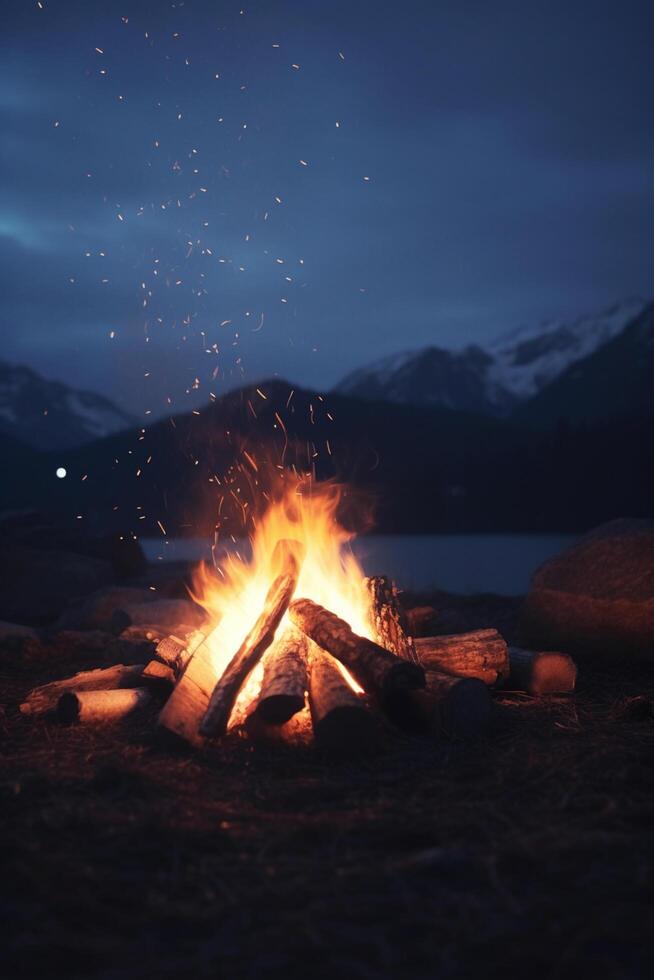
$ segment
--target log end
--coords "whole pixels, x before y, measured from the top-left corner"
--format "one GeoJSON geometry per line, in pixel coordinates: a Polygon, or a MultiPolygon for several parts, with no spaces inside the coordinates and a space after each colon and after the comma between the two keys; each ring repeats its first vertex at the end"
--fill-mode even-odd
{"type": "Polygon", "coordinates": [[[65,724],[73,724],[79,722],[80,708],[78,696],[73,692],[67,692],[61,696],[57,704],[57,717],[59,721],[65,724]]]}
{"type": "Polygon", "coordinates": [[[257,707],[256,712],[264,723],[270,725],[281,725],[286,723],[296,714],[303,710],[305,703],[304,696],[288,694],[271,695],[260,701],[257,707]]]}

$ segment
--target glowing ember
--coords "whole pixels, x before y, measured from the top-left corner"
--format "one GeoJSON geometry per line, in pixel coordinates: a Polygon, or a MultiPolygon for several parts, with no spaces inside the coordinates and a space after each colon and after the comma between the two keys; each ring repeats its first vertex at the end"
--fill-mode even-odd
{"type": "MultiPolygon", "coordinates": [[[[299,482],[272,503],[255,526],[251,542],[252,552],[250,560],[235,554],[229,555],[215,573],[204,564],[198,570],[194,584],[194,598],[208,610],[217,626],[207,639],[218,679],[222,674],[260,613],[270,584],[282,568],[274,566],[275,547],[280,540],[289,539],[301,542],[306,552],[295,594],[321,604],[349,623],[355,633],[372,638],[368,617],[369,602],[362,570],[348,547],[352,534],[343,528],[336,516],[343,490],[332,484],[306,484],[299,482]]],[[[234,719],[259,692],[265,656],[242,690],[234,712],[234,719]]],[[[343,667],[339,665],[354,690],[362,690],[343,667]]],[[[288,620],[284,616],[277,634],[286,627],[288,620]]]]}

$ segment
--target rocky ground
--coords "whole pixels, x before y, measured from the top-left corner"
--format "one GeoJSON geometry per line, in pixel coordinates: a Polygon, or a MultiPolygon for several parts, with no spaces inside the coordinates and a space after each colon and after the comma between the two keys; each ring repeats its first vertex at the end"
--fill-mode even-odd
{"type": "MultiPolygon", "coordinates": [[[[467,744],[438,743],[396,735],[373,757],[330,760],[311,748],[255,747],[237,734],[199,753],[160,742],[153,725],[156,708],[126,724],[103,729],[71,728],[21,715],[18,706],[32,686],[114,660],[120,622],[103,622],[87,645],[79,642],[80,620],[74,609],[62,623],[79,638],[70,642],[51,625],[30,640],[5,636],[0,645],[0,765],[2,885],[0,972],[5,977],[127,978],[176,977],[426,977],[515,976],[631,978],[649,976],[654,948],[651,918],[654,872],[654,679],[650,669],[628,658],[596,654],[579,661],[578,691],[574,697],[497,696],[494,724],[483,739],[467,744]]],[[[409,606],[432,604],[438,612],[431,627],[445,633],[494,625],[513,640],[521,601],[485,596],[464,599],[440,595],[406,597],[409,606]]],[[[137,587],[145,586],[149,570],[140,569],[137,587]]]]}

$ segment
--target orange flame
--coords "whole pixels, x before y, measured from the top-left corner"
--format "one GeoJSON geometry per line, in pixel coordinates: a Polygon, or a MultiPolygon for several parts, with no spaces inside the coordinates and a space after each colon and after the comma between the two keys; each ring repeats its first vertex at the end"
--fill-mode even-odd
{"type": "MultiPolygon", "coordinates": [[[[193,598],[209,612],[215,627],[208,639],[218,678],[222,674],[261,612],[269,586],[280,569],[274,568],[272,558],[277,542],[283,539],[293,539],[302,543],[306,552],[295,593],[296,597],[308,598],[324,606],[343,619],[360,635],[371,637],[368,613],[369,603],[362,571],[347,544],[354,535],[343,528],[336,515],[344,489],[336,484],[314,484],[297,480],[292,486],[286,488],[279,499],[273,501],[260,519],[255,522],[251,543],[251,559],[231,552],[215,571],[204,564],[199,567],[194,580],[193,598]]],[[[257,695],[264,669],[260,664],[240,694],[235,713],[257,695]]],[[[343,674],[356,691],[362,690],[343,667],[343,674]]],[[[286,616],[278,628],[278,636],[288,622],[286,616]]]]}

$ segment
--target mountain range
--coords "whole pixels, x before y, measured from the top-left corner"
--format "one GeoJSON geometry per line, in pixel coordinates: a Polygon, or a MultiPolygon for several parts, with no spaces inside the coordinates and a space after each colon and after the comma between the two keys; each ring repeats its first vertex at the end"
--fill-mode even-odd
{"type": "Polygon", "coordinates": [[[111,403],[38,378],[25,368],[0,369],[0,452],[3,462],[0,509],[35,508],[85,528],[134,536],[211,536],[215,528],[238,537],[260,500],[269,475],[289,466],[312,471],[317,479],[337,478],[352,488],[348,500],[374,501],[374,525],[379,531],[408,533],[582,531],[619,515],[649,516],[654,510],[654,305],[632,304],[571,325],[550,325],[537,332],[521,331],[485,348],[470,348],[459,354],[432,349],[383,362],[327,395],[276,379],[229,392],[201,410],[138,426],[111,403]],[[66,469],[66,479],[56,478],[58,468],[66,469]],[[47,430],[54,422],[65,431],[47,430]]]}
{"type": "Polygon", "coordinates": [[[563,420],[580,422],[595,418],[634,413],[653,406],[650,379],[654,377],[654,305],[633,299],[598,314],[569,322],[557,321],[513,331],[485,345],[470,345],[459,351],[433,347],[388,357],[348,374],[334,389],[340,394],[360,399],[445,408],[504,418],[512,416],[527,424],[555,424],[563,420]]]}
{"type": "Polygon", "coordinates": [[[135,426],[136,419],[103,396],[45,379],[29,368],[0,361],[0,433],[36,449],[49,450],[69,449],[135,426]]]}

